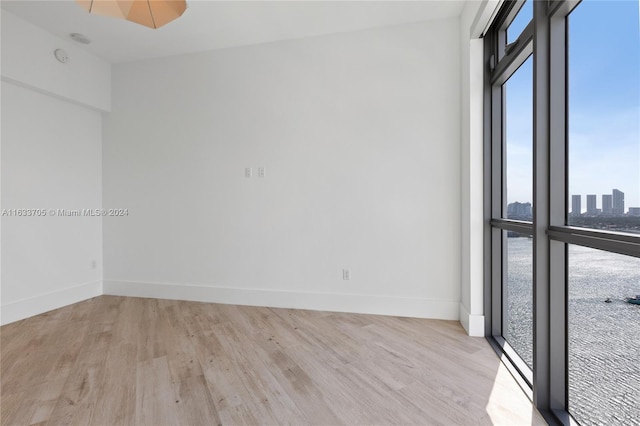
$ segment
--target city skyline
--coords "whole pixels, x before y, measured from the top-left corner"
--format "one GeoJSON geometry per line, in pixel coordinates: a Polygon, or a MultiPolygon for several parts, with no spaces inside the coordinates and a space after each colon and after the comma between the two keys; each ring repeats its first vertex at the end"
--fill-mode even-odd
{"type": "Polygon", "coordinates": [[[640,206],[636,206],[628,205],[625,200],[625,192],[615,188],[608,194],[595,194],[591,193],[585,194],[570,194],[570,213],[574,213],[577,205],[582,213],[593,214],[599,213],[604,214],[621,215],[629,212],[629,209],[640,208],[640,206]],[[585,208],[583,208],[582,199],[584,195],[586,202],[585,208]]]}
{"type": "MultiPolygon", "coordinates": [[[[568,213],[573,213],[578,209],[581,213],[594,214],[625,215],[632,209],[640,209],[640,206],[628,205],[625,200],[625,192],[613,187],[610,193],[600,194],[586,193],[588,194],[570,194],[568,202],[568,213]],[[582,203],[583,196],[587,203],[582,203]]],[[[512,212],[521,212],[521,208],[527,207],[532,210],[532,205],[531,201],[516,200],[507,203],[507,213],[512,212]]]]}

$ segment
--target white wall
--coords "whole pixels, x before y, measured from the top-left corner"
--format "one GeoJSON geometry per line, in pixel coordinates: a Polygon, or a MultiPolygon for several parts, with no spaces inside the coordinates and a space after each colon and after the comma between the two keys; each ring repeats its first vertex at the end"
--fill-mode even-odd
{"type": "Polygon", "coordinates": [[[4,11],[2,15],[1,155],[1,186],[0,209],[7,212],[1,217],[1,323],[5,324],[98,295],[102,293],[102,218],[78,217],[52,217],[48,210],[95,208],[101,207],[101,163],[102,117],[96,110],[110,108],[110,66],[4,11]],[[53,46],[65,47],[73,57],[68,64],[59,64],[53,57],[53,46]],[[11,209],[46,209],[47,217],[16,217],[11,209]]]}
{"type": "Polygon", "coordinates": [[[103,201],[105,208],[128,208],[129,217],[104,219],[105,293],[115,294],[454,319],[459,319],[461,239],[460,228],[461,189],[460,132],[460,25],[456,19],[297,40],[116,65],[113,69],[112,113],[105,115],[103,159],[103,201]],[[342,268],[351,269],[351,281],[342,281],[342,268]],[[244,167],[253,167],[254,177],[244,178],[244,167]],[[266,167],[266,178],[257,177],[257,167],[266,167]]]}
{"type": "MultiPolygon", "coordinates": [[[[2,209],[68,209],[99,208],[101,204],[101,118],[100,113],[24,88],[2,81],[2,164],[2,209]]],[[[18,217],[7,214],[1,218],[2,236],[2,310],[1,319],[3,324],[34,315],[101,294],[102,222],[101,217],[54,217],[47,211],[46,217],[18,217]],[[95,260],[97,268],[91,269],[91,262],[95,260]]]]}

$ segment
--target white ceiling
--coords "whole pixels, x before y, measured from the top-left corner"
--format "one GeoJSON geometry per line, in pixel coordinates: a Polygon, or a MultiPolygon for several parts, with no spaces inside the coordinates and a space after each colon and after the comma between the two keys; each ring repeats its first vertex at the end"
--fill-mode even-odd
{"type": "Polygon", "coordinates": [[[188,8],[182,17],[157,30],[150,29],[130,22],[113,18],[87,14],[74,0],[2,0],[1,7],[57,36],[65,38],[72,32],[82,33],[93,41],[85,49],[110,62],[115,63],[215,49],[226,48],[349,31],[459,16],[464,4],[463,0],[385,1],[223,1],[188,0],[188,8]]]}

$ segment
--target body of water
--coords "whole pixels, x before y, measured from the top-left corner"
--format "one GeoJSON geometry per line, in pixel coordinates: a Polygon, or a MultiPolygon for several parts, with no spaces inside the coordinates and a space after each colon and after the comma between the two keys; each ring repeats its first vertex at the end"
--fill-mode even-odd
{"type": "MultiPolygon", "coordinates": [[[[624,302],[624,298],[640,293],[640,259],[579,246],[570,245],[568,252],[568,266],[569,396],[569,411],[583,425],[640,425],[640,305],[634,305],[624,302]],[[612,303],[605,303],[608,298],[612,303]]],[[[507,259],[507,300],[508,324],[505,337],[520,356],[532,366],[532,240],[528,238],[508,238],[507,259]]]]}

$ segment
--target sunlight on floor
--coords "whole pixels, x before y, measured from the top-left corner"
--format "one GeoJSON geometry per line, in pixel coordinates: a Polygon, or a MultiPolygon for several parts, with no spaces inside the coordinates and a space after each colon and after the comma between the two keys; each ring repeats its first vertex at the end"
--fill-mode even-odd
{"type": "Polygon", "coordinates": [[[520,425],[545,425],[547,424],[539,413],[534,408],[531,402],[519,386],[504,364],[500,362],[486,408],[486,410],[491,420],[494,425],[507,425],[511,426],[520,425]],[[514,418],[514,412],[518,413],[518,417],[514,418]]]}

